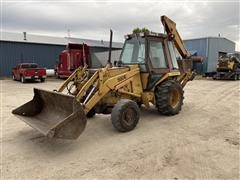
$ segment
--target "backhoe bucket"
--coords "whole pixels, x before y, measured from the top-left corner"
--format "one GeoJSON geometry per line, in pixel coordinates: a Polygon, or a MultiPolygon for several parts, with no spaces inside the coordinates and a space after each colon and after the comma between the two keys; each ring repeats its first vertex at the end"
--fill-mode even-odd
{"type": "Polygon", "coordinates": [[[44,135],[49,137],[53,137],[65,139],[74,139],[78,138],[85,128],[87,120],[82,106],[80,103],[75,100],[74,96],[71,96],[56,92],[43,90],[34,88],[34,98],[30,101],[23,105],[13,110],[12,113],[15,114],[20,115],[19,117],[25,122],[32,127],[36,129],[44,135]]]}

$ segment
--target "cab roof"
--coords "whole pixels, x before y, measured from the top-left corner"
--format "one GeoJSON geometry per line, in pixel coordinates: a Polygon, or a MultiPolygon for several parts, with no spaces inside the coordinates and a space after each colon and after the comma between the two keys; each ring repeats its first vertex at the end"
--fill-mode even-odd
{"type": "Polygon", "coordinates": [[[144,37],[142,38],[147,37],[153,37],[164,38],[168,38],[168,35],[167,34],[152,32],[145,32],[143,33],[134,33],[125,35],[125,39],[130,39],[134,37],[144,37]]]}

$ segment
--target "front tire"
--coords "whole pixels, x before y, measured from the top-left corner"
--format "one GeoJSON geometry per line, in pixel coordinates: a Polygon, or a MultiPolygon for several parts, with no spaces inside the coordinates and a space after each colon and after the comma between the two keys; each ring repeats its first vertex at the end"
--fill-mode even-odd
{"type": "Polygon", "coordinates": [[[40,80],[41,82],[45,82],[45,78],[41,78],[40,80]]]}
{"type": "Polygon", "coordinates": [[[182,87],[177,81],[171,80],[170,80],[163,82],[161,85],[156,88],[155,94],[156,102],[156,106],[159,112],[160,113],[164,115],[174,115],[179,113],[183,104],[183,98],[184,100],[183,94],[184,92],[182,87]]]}
{"type": "Polygon", "coordinates": [[[126,99],[122,99],[113,107],[111,115],[111,120],[114,127],[116,129],[121,132],[127,132],[133,130],[136,126],[139,120],[140,116],[140,110],[136,102],[126,99]]]}
{"type": "Polygon", "coordinates": [[[15,81],[16,79],[14,74],[12,74],[12,80],[15,81]]]}
{"type": "Polygon", "coordinates": [[[21,75],[20,79],[22,83],[25,83],[26,81],[25,77],[22,75],[21,75]]]}

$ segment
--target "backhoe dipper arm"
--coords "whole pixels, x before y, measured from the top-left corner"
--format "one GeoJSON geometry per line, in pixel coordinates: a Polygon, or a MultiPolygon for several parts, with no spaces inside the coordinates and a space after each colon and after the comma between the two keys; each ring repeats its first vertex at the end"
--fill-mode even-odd
{"type": "Polygon", "coordinates": [[[191,55],[186,49],[184,46],[184,44],[176,28],[176,23],[167,17],[165,16],[161,16],[161,21],[167,34],[172,38],[173,38],[173,39],[175,46],[182,57],[186,59],[191,57],[191,55]]]}

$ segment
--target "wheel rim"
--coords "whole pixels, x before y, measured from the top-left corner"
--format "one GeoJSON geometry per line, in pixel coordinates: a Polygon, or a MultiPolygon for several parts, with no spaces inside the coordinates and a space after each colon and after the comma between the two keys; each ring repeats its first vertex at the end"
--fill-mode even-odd
{"type": "Polygon", "coordinates": [[[123,122],[129,126],[133,124],[135,121],[136,113],[134,109],[132,108],[128,108],[128,110],[127,108],[125,112],[124,110],[123,119],[122,118],[123,122]]]}
{"type": "Polygon", "coordinates": [[[174,89],[170,91],[170,105],[174,108],[178,106],[180,99],[180,94],[178,90],[176,89],[174,89]]]}

